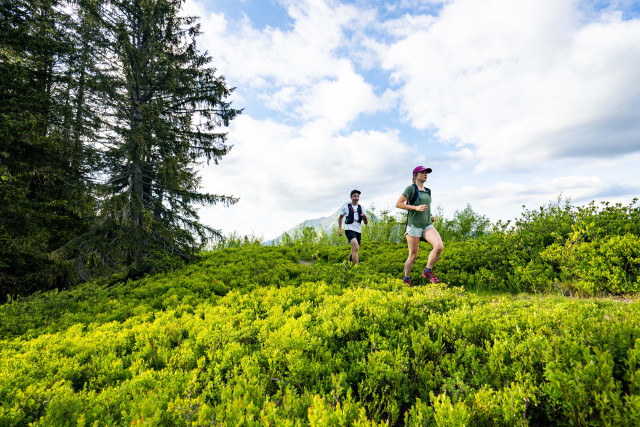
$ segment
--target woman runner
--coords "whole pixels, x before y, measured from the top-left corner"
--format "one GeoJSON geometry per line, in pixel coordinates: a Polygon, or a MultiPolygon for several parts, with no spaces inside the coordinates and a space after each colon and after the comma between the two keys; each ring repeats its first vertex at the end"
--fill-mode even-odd
{"type": "Polygon", "coordinates": [[[422,238],[431,244],[433,248],[429,255],[426,267],[421,276],[433,283],[439,283],[439,279],[433,274],[432,269],[442,253],[443,245],[440,235],[433,224],[434,218],[431,214],[431,194],[429,189],[424,186],[428,176],[432,169],[418,166],[413,171],[413,183],[406,188],[396,203],[396,208],[408,210],[408,219],[405,233],[407,241],[409,254],[404,266],[404,283],[411,285],[410,274],[418,255],[420,238],[422,238]]]}

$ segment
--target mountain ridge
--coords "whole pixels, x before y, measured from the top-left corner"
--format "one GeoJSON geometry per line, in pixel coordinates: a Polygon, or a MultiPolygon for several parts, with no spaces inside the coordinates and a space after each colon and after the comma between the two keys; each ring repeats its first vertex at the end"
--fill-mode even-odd
{"type": "Polygon", "coordinates": [[[321,229],[328,233],[337,223],[337,219],[340,213],[342,206],[332,214],[327,216],[314,219],[305,220],[276,237],[275,238],[265,242],[264,245],[274,245],[280,242],[285,234],[292,235],[298,230],[307,227],[312,227],[316,229],[321,229]]]}

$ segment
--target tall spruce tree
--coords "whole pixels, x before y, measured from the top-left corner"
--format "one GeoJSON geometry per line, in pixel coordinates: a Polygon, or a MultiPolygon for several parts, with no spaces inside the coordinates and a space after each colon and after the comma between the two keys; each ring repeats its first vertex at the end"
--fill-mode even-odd
{"type": "Polygon", "coordinates": [[[196,167],[200,161],[217,161],[229,151],[225,132],[220,131],[241,111],[232,108],[226,100],[232,91],[211,65],[211,58],[196,47],[196,37],[201,33],[195,17],[180,16],[182,1],[162,0],[116,0],[107,3],[101,13],[102,24],[110,38],[111,50],[104,64],[113,81],[103,88],[104,103],[111,107],[106,115],[107,127],[101,142],[106,147],[104,151],[107,179],[99,220],[93,229],[93,238],[84,241],[91,265],[112,271],[121,268],[130,276],[154,270],[163,260],[190,257],[209,236],[217,234],[215,230],[200,224],[195,206],[199,204],[232,204],[238,200],[230,196],[202,193],[196,167]]]}
{"type": "Polygon", "coordinates": [[[2,286],[0,297],[66,285],[74,276],[74,260],[63,256],[56,256],[56,252],[81,232],[84,222],[79,212],[85,211],[87,198],[80,185],[83,178],[75,172],[85,160],[79,155],[75,165],[71,162],[70,143],[64,117],[69,100],[68,94],[73,82],[68,76],[69,60],[74,49],[72,21],[59,0],[13,0],[0,2],[0,282],[2,286]]]}

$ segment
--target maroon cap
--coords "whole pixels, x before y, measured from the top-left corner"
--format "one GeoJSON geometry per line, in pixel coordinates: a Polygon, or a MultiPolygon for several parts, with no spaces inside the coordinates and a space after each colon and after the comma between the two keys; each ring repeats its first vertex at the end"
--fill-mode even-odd
{"type": "Polygon", "coordinates": [[[422,171],[426,171],[427,173],[431,173],[432,171],[432,169],[430,168],[426,168],[422,166],[417,166],[413,171],[413,175],[415,175],[420,172],[422,171]]]}

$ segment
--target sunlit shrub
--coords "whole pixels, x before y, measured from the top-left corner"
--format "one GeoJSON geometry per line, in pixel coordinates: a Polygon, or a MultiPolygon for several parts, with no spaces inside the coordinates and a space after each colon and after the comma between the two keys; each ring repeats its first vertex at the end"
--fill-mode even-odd
{"type": "MultiPolygon", "coordinates": [[[[0,425],[234,425],[238,424],[301,425],[640,425],[640,302],[631,300],[565,298],[542,293],[568,290],[586,295],[636,292],[640,267],[640,236],[625,221],[638,211],[613,207],[533,212],[527,217],[540,223],[506,227],[479,238],[447,243],[436,271],[445,284],[431,285],[418,278],[410,288],[399,279],[407,253],[406,244],[368,241],[362,246],[361,266],[344,268],[348,245],[332,246],[318,243],[318,235],[301,236],[315,242],[311,261],[296,245],[267,247],[251,244],[203,253],[197,262],[166,273],[112,285],[86,284],[67,291],[38,294],[0,305],[0,425]],[[538,295],[475,294],[453,285],[462,285],[470,290],[540,291],[538,295]]],[[[419,262],[425,262],[430,246],[421,242],[419,262]]]]}

